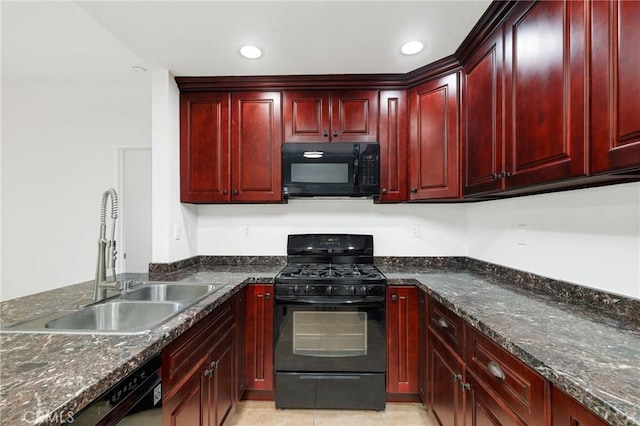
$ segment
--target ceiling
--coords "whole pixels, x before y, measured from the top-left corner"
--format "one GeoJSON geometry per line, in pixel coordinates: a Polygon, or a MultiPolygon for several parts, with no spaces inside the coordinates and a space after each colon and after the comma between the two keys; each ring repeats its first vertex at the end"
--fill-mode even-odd
{"type": "Polygon", "coordinates": [[[404,73],[453,54],[490,4],[490,0],[408,1],[317,1],[309,0],[287,1],[71,1],[15,2],[2,0],[2,79],[134,78],[131,66],[167,68],[176,76],[201,76],[404,73]],[[246,60],[237,53],[240,46],[247,43],[258,45],[265,53],[260,60],[246,60]],[[414,57],[400,54],[401,43],[416,39],[422,41],[426,48],[414,57]]]}

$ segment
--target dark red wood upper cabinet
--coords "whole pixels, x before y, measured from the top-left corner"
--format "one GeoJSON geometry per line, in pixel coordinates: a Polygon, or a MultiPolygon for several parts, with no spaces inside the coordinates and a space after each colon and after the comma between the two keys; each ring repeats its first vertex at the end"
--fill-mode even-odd
{"type": "Polygon", "coordinates": [[[180,93],[180,140],[181,202],[215,202],[228,201],[230,197],[230,185],[231,181],[230,168],[229,109],[229,93],[180,93]]]}
{"type": "Polygon", "coordinates": [[[409,197],[411,201],[435,199],[458,198],[460,194],[458,132],[458,87],[459,83],[458,72],[422,84],[409,90],[410,114],[410,145],[409,180],[410,192],[409,197]]]}
{"type": "Polygon", "coordinates": [[[332,91],[311,90],[307,91],[284,91],[284,138],[286,142],[377,142],[378,90],[340,90],[332,91]]]}
{"type": "Polygon", "coordinates": [[[380,91],[379,133],[380,153],[380,195],[378,202],[393,202],[406,201],[408,193],[407,182],[407,125],[407,101],[406,90],[380,91]]]}
{"type": "Polygon", "coordinates": [[[587,152],[588,95],[586,73],[588,68],[587,3],[581,0],[571,1],[557,1],[521,2],[507,19],[505,25],[504,81],[505,85],[505,188],[510,189],[587,175],[587,152]]]}
{"type": "Polygon", "coordinates": [[[278,202],[282,200],[281,181],[281,147],[282,143],[281,94],[277,92],[239,92],[232,95],[232,110],[231,114],[232,126],[232,163],[231,196],[233,201],[246,202],[278,202]]]}
{"type": "Polygon", "coordinates": [[[502,86],[503,64],[503,28],[501,26],[481,45],[462,70],[462,120],[461,118],[463,161],[463,196],[497,191],[504,189],[504,180],[497,177],[503,171],[503,145],[502,86]]]}
{"type": "Polygon", "coordinates": [[[591,165],[593,173],[599,173],[636,168],[640,167],[640,50],[640,2],[611,0],[591,2],[592,9],[591,114],[591,165]]]}

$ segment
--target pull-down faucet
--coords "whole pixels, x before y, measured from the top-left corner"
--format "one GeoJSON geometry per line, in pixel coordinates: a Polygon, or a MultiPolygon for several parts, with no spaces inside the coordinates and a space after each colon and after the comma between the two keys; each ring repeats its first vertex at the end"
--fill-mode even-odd
{"type": "Polygon", "coordinates": [[[117,255],[115,235],[116,220],[118,216],[118,199],[116,191],[111,187],[103,193],[102,198],[100,221],[100,227],[98,243],[98,255],[95,282],[94,299],[96,302],[106,298],[107,289],[119,290],[121,285],[116,278],[116,261],[117,255]],[[111,236],[110,240],[106,240],[106,206],[108,198],[111,198],[111,217],[112,221],[111,236]],[[111,281],[107,281],[106,272],[108,262],[112,277],[111,281]]]}

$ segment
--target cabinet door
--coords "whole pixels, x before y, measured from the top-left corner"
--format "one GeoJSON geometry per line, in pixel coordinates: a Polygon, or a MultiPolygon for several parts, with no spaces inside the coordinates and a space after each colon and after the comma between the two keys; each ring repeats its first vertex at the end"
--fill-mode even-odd
{"type": "Polygon", "coordinates": [[[179,386],[173,388],[168,394],[163,394],[162,413],[164,426],[189,426],[204,425],[208,416],[208,407],[206,403],[206,397],[208,390],[208,383],[209,379],[205,373],[208,367],[209,359],[208,354],[196,362],[189,374],[189,378],[179,386]]]}
{"type": "Polygon", "coordinates": [[[222,425],[229,415],[234,407],[233,398],[235,390],[234,379],[235,362],[234,351],[234,331],[233,329],[226,332],[211,353],[210,364],[211,371],[210,375],[208,395],[208,412],[209,420],[207,424],[211,426],[218,426],[222,425]]]}
{"type": "Polygon", "coordinates": [[[584,407],[573,399],[557,389],[553,387],[552,392],[552,426],[605,426],[609,424],[584,407]]]}
{"type": "Polygon", "coordinates": [[[425,407],[428,408],[428,399],[429,395],[428,390],[428,375],[427,371],[428,363],[428,350],[427,346],[428,338],[427,326],[428,322],[428,297],[426,292],[419,290],[418,300],[419,302],[418,313],[419,317],[418,322],[418,358],[419,356],[418,366],[419,396],[425,407]]]}
{"type": "Polygon", "coordinates": [[[284,138],[285,142],[330,142],[330,91],[284,91],[284,138]]]}
{"type": "Polygon", "coordinates": [[[411,138],[409,171],[410,169],[410,192],[409,197],[411,201],[432,199],[455,198],[459,197],[458,115],[458,74],[456,73],[423,84],[410,90],[410,130],[411,138]]]}
{"type": "Polygon", "coordinates": [[[592,172],[596,173],[640,167],[640,50],[638,46],[640,42],[640,1],[592,1],[592,69],[591,88],[592,172]]]}
{"type": "Polygon", "coordinates": [[[332,92],[331,107],[331,142],[378,142],[378,137],[377,129],[378,127],[378,92],[375,90],[347,90],[332,92]]]}
{"type": "Polygon", "coordinates": [[[418,289],[413,286],[390,286],[387,290],[387,394],[414,394],[417,400],[418,385],[418,289]]]}
{"type": "Polygon", "coordinates": [[[273,93],[261,92],[242,92],[232,94],[232,200],[243,202],[278,202],[282,200],[281,179],[281,146],[282,142],[281,101],[281,95],[278,91],[273,93]]]}
{"type": "Polygon", "coordinates": [[[229,117],[229,93],[210,93],[181,93],[180,98],[180,162],[181,202],[213,202],[228,201],[230,197],[230,189],[231,177],[230,172],[229,117]]]}
{"type": "Polygon", "coordinates": [[[463,426],[465,419],[464,414],[464,397],[461,385],[464,381],[465,377],[464,364],[461,359],[447,348],[433,333],[429,333],[429,357],[427,362],[429,366],[430,402],[432,412],[441,426],[463,426]]]}
{"type": "Polygon", "coordinates": [[[583,0],[561,1],[520,2],[505,24],[505,172],[511,175],[504,178],[507,189],[583,176],[587,174],[586,125],[588,120],[586,72],[588,65],[586,35],[586,5],[583,0]]]}
{"type": "Polygon", "coordinates": [[[242,288],[234,298],[235,333],[235,360],[236,372],[235,379],[236,393],[234,396],[234,406],[237,407],[238,402],[242,399],[245,387],[245,374],[244,376],[245,362],[244,340],[245,322],[246,292],[246,288],[242,288]]]}
{"type": "Polygon", "coordinates": [[[496,191],[503,189],[504,179],[497,179],[503,169],[503,132],[502,99],[503,49],[503,30],[500,26],[477,51],[462,70],[462,115],[461,119],[463,155],[463,195],[469,195],[496,191]]]}
{"type": "MultiPolygon", "coordinates": [[[[466,424],[469,426],[488,426],[492,425],[497,426],[531,426],[518,417],[515,413],[501,403],[500,398],[492,393],[480,384],[482,383],[472,375],[467,373],[467,381],[469,388],[465,395],[466,399],[466,424]]],[[[540,415],[540,420],[538,424],[544,424],[544,415],[540,415]]]]}
{"type": "Polygon", "coordinates": [[[407,158],[406,154],[407,148],[407,106],[406,91],[401,90],[397,91],[380,91],[380,109],[379,122],[380,132],[379,136],[380,150],[380,202],[394,202],[407,200],[407,158]]]}
{"type": "Polygon", "coordinates": [[[265,399],[273,398],[274,382],[274,361],[273,357],[274,323],[273,285],[252,284],[247,287],[246,294],[245,333],[245,353],[244,357],[245,367],[245,389],[249,398],[258,398],[260,394],[254,391],[260,391],[265,399]]]}

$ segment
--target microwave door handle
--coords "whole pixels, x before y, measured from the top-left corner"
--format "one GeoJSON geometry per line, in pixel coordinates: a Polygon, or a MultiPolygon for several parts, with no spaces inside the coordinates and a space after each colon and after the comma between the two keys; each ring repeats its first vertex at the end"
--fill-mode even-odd
{"type": "Polygon", "coordinates": [[[354,187],[358,186],[359,164],[359,157],[360,155],[359,150],[359,146],[358,144],[354,144],[353,155],[353,183],[354,187]]]}

